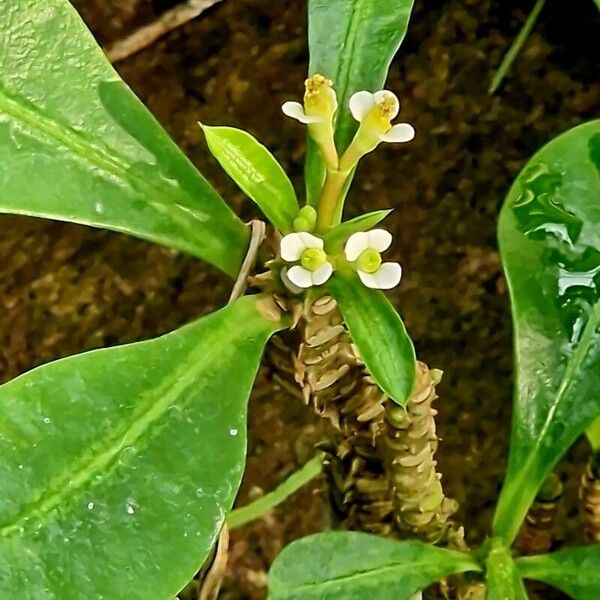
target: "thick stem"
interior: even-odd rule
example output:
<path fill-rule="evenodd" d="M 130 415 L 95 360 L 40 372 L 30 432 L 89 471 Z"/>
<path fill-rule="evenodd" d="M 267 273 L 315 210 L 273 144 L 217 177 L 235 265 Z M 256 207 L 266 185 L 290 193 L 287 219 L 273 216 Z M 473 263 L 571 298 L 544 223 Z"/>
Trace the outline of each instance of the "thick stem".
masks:
<path fill-rule="evenodd" d="M 600 543 L 600 453 L 596 453 L 590 460 L 582 477 L 580 489 L 580 498 L 586 538 L 593 543 Z"/>
<path fill-rule="evenodd" d="M 434 418 L 437 412 L 432 407 L 432 402 L 437 398 L 435 387 L 441 377 L 441 372 L 429 370 L 424 363 L 418 362 L 417 367 L 417 377 L 413 393 L 405 409 L 390 402 L 386 405 L 386 433 L 382 442 L 391 483 L 396 526 L 403 537 L 416 537 L 428 542 L 445 544 L 457 531 L 451 518 L 459 506 L 455 501 L 446 497 L 441 486 L 441 476 L 436 469 L 435 453 L 438 445 Z"/>

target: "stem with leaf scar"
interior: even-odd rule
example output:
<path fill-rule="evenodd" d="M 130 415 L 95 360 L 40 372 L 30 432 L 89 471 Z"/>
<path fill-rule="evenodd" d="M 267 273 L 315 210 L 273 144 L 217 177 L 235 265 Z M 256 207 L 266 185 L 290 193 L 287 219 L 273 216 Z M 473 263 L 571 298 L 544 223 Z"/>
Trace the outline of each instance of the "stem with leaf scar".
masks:
<path fill-rule="evenodd" d="M 579 493 L 586 538 L 592 543 L 600 543 L 600 452 L 595 452 L 589 461 L 581 481 Z"/>

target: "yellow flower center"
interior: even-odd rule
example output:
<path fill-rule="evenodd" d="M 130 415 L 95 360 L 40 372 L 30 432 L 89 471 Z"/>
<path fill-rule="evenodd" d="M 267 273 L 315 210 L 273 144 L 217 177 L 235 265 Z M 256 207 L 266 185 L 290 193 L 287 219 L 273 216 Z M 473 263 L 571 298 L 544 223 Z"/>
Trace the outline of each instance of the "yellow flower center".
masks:
<path fill-rule="evenodd" d="M 325 123 L 331 120 L 336 109 L 336 97 L 332 87 L 332 81 L 319 74 L 316 74 L 305 81 L 305 91 L 304 100 L 305 110 L 308 115 L 321 117 Z"/>
<path fill-rule="evenodd" d="M 324 265 L 327 261 L 326 253 L 322 250 L 317 248 L 311 248 L 304 251 L 301 256 L 300 261 L 301 266 L 308 270 L 312 272 L 316 271 Z"/>
<path fill-rule="evenodd" d="M 356 262 L 358 269 L 364 272 L 369 273 L 373 273 L 377 271 L 381 265 L 382 261 L 380 253 L 370 247 L 361 253 Z"/>

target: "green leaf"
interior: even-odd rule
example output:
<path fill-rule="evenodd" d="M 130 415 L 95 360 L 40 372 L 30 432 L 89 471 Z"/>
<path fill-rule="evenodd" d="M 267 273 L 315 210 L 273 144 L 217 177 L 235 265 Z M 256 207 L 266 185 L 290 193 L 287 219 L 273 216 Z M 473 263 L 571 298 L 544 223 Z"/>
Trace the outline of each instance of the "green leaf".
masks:
<path fill-rule="evenodd" d="M 246 447 L 246 403 L 265 343 L 280 324 L 266 319 L 258 310 L 257 297 L 246 297 L 215 313 L 158 339 L 79 355 L 43 366 L 0 387 L 0 598 L 78 600 L 82 598 L 147 600 L 172 598 L 192 576 L 207 555 L 234 500 L 243 472 Z"/>
<path fill-rule="evenodd" d="M 508 549 L 498 540 L 492 540 L 491 549 L 486 560 L 486 600 L 527 600 L 528 596 L 520 574 L 517 569 Z"/>
<path fill-rule="evenodd" d="M 586 430 L 586 435 L 589 441 L 593 451 L 596 453 L 600 452 L 600 417 L 597 417 L 592 423 Z"/>
<path fill-rule="evenodd" d="M 11 0 L 0 4 L 0 211 L 75 222 L 119 231 L 170 246 L 208 261 L 231 275 L 236 274 L 245 254 L 249 236 L 246 228 L 177 147 L 143 105 L 117 75 L 68 0 Z"/>
<path fill-rule="evenodd" d="M 349 111 L 349 98 L 359 90 L 377 91 L 383 88 L 391 62 L 405 36 L 414 0 L 309 0 L 309 40 L 310 56 L 309 75 L 320 73 L 333 81 L 338 96 L 339 106 L 336 128 L 336 141 L 339 151 L 343 152 L 351 140 L 357 125 Z M 314 205 L 320 189 L 325 167 L 314 144 L 308 144 L 305 173 L 307 184 L 308 202 Z"/>
<path fill-rule="evenodd" d="M 368 231 L 387 217 L 393 209 L 376 211 L 362 215 L 342 223 L 324 234 L 323 236 L 327 249 L 332 253 L 340 252 L 347 239 L 354 233 L 359 232 Z"/>
<path fill-rule="evenodd" d="M 567 594 L 575 600 L 597 600 L 600 587 L 600 545 L 590 545 L 564 550 L 546 555 L 517 558 L 516 564 L 522 577 L 545 582 Z"/>
<path fill-rule="evenodd" d="M 304 538 L 287 546 L 275 560 L 269 575 L 269 600 L 361 600 L 374 597 L 378 600 L 408 600 L 417 592 L 444 576 L 467 571 L 478 571 L 479 567 L 468 554 L 452 551 L 415 541 L 394 541 L 358 532 L 327 532 Z"/>
<path fill-rule="evenodd" d="M 266 147 L 245 131 L 228 127 L 212 127 L 201 125 L 211 152 L 231 178 L 235 181 L 248 197 L 255 201 L 270 222 L 279 230 L 285 233 L 291 231 L 293 221 L 299 210 L 297 199 L 291 182 L 283 169 Z"/>
<path fill-rule="evenodd" d="M 600 412 L 600 119 L 575 128 L 553 140 L 533 157 L 522 171 L 508 194 L 500 216 L 499 241 L 512 302 L 516 365 L 516 385 L 511 447 L 507 474 L 495 517 L 494 532 L 508 543 L 513 540 L 535 494 L 561 456 Z"/>
<path fill-rule="evenodd" d="M 327 284 L 331 293 L 338 303 L 343 317 L 361 357 L 370 373 L 381 388 L 398 404 L 405 406 L 414 386 L 416 361 L 413 344 L 400 317 L 382 292 L 365 287 L 355 274 L 337 271 Z"/>

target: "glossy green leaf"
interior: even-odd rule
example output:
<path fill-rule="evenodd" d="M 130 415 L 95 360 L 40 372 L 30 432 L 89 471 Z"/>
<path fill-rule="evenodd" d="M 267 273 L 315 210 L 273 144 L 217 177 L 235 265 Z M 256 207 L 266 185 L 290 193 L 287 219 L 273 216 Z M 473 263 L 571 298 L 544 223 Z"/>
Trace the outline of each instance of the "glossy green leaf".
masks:
<path fill-rule="evenodd" d="M 600 417 L 597 417 L 592 423 L 586 430 L 586 435 L 589 441 L 593 451 L 597 453 L 600 451 Z"/>
<path fill-rule="evenodd" d="M 510 554 L 509 550 L 496 540 L 491 544 L 491 549 L 486 560 L 486 600 L 527 600 L 528 596 L 520 574 L 516 567 L 515 563 Z"/>
<path fill-rule="evenodd" d="M 517 558 L 516 564 L 522 577 L 545 582 L 567 594 L 575 600 L 597 600 L 600 589 L 600 545 L 591 545 L 568 549 L 546 555 Z"/>
<path fill-rule="evenodd" d="M 361 357 L 370 373 L 381 388 L 398 404 L 405 406 L 414 386 L 416 360 L 413 344 L 400 317 L 382 291 L 370 289 L 364 286 L 355 274 L 337 271 L 327 284 L 332 295 L 338 303 L 343 317 Z"/>
<path fill-rule="evenodd" d="M 335 253 L 339 252 L 343 249 L 343 245 L 352 234 L 358 232 L 368 231 L 374 227 L 388 216 L 392 212 L 392 208 L 388 210 L 381 210 L 368 213 L 342 223 L 329 231 L 323 235 L 328 252 Z"/>
<path fill-rule="evenodd" d="M 257 297 L 246 297 L 215 313 L 158 339 L 79 355 L 40 367 L 0 387 L 0 597 L 42 600 L 100 599 L 167 600 L 183 587 L 203 561 L 218 534 L 227 510 L 231 509 L 243 472 L 246 447 L 246 403 L 265 343 L 279 324 L 266 319 L 257 309 Z"/>
<path fill-rule="evenodd" d="M 495 517 L 494 532 L 509 542 L 513 540 L 536 492 L 561 456 L 600 412 L 600 121 L 594 121 L 573 129 L 553 140 L 532 158 L 518 177 L 507 197 L 500 216 L 499 241 L 512 302 L 516 365 L 516 385 L 511 447 L 507 474 Z"/>
<path fill-rule="evenodd" d="M 70 221 L 119 231 L 164 244 L 202 258 L 232 275 L 236 274 L 245 254 L 249 236 L 246 228 L 177 147 L 147 110 L 118 76 L 71 5 L 67 0 L 5 0 L 0 3 L 0 186 L 0 211 Z"/>
<path fill-rule="evenodd" d="M 279 230 L 285 233 L 291 231 L 293 221 L 299 210 L 297 199 L 291 182 L 283 169 L 266 147 L 259 143 L 255 138 L 245 131 L 228 127 L 211 127 L 202 125 L 211 152 L 231 178 L 235 181 L 248 197 L 255 201 L 270 222 Z"/>
<path fill-rule="evenodd" d="M 587 428 L 585 432 L 594 452 L 600 452 L 600 418 L 596 418 L 596 420 Z"/>
<path fill-rule="evenodd" d="M 479 570 L 478 566 L 468 554 L 452 551 L 415 541 L 394 541 L 358 532 L 327 532 L 301 539 L 286 547 L 274 562 L 269 575 L 269 600 L 363 600 L 370 597 L 379 600 L 408 600 L 417 592 L 444 576 L 454 573 Z"/>
<path fill-rule="evenodd" d="M 356 124 L 349 111 L 349 99 L 356 91 L 363 90 L 376 91 L 383 88 L 391 62 L 405 36 L 414 0 L 309 0 L 309 23 L 310 75 L 320 73 L 333 81 L 338 96 L 339 106 L 336 128 L 336 141 L 340 153 L 347 147 L 356 129 Z M 318 196 L 325 168 L 315 144 L 307 144 L 306 173 L 308 202 L 314 204 Z"/>

